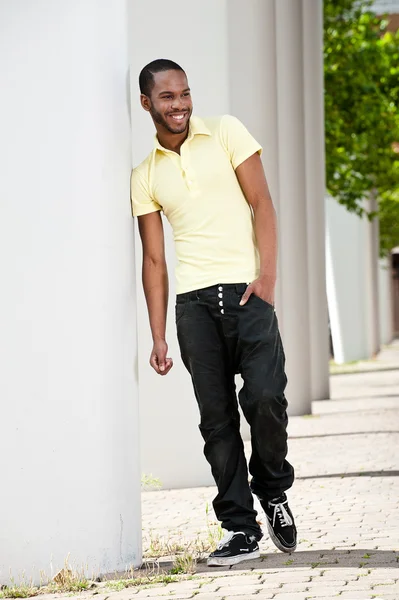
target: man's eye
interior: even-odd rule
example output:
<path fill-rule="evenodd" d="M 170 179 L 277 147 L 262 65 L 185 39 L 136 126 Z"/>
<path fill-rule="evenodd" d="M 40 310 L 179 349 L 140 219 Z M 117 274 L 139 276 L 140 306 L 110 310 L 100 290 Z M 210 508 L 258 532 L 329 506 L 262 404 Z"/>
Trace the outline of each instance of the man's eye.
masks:
<path fill-rule="evenodd" d="M 190 96 L 190 92 L 187 92 L 182 95 L 186 97 Z"/>

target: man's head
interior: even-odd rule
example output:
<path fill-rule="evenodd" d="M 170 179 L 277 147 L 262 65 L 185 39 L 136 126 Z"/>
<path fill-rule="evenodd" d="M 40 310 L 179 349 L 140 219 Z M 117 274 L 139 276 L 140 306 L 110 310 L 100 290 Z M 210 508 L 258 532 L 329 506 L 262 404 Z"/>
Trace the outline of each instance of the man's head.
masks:
<path fill-rule="evenodd" d="M 150 113 L 155 124 L 171 133 L 182 134 L 187 130 L 192 110 L 192 102 L 186 74 L 182 68 L 175 62 L 164 59 L 159 59 L 150 63 L 143 68 L 139 77 L 139 83 L 141 95 L 141 103 L 144 109 Z"/>

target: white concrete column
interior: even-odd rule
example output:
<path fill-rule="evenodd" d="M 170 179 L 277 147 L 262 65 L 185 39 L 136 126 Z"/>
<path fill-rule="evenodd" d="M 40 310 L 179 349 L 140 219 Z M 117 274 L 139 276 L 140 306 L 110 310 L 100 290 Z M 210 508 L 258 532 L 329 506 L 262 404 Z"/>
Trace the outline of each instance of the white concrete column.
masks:
<path fill-rule="evenodd" d="M 367 233 L 365 249 L 365 269 L 367 276 L 366 299 L 367 315 L 367 327 L 368 355 L 371 357 L 377 354 L 380 349 L 379 305 L 378 275 L 379 265 L 379 218 L 375 218 L 371 221 L 367 221 Z M 368 213 L 375 213 L 378 209 L 378 204 L 375 193 L 372 193 L 366 204 Z"/>
<path fill-rule="evenodd" d="M 370 358 L 369 343 L 370 315 L 369 301 L 370 287 L 370 263 L 368 251 L 368 243 L 370 224 L 366 217 L 360 218 L 355 214 L 350 212 L 333 198 L 326 198 L 327 230 L 327 290 L 335 361 L 339 363 Z"/>
<path fill-rule="evenodd" d="M 277 99 L 276 62 L 275 0 L 229 0 L 228 8 L 229 38 L 229 81 L 231 113 L 242 121 L 263 147 L 262 160 L 278 219 L 279 211 L 278 129 L 277 115 L 278 109 Z M 280 263 L 276 288 L 276 302 L 279 318 L 282 323 L 281 280 Z"/>
<path fill-rule="evenodd" d="M 72 568 L 87 565 L 87 575 L 121 570 L 141 562 L 141 544 L 134 255 L 133 232 L 129 200 L 129 179 L 131 164 L 130 130 L 126 84 L 128 65 L 126 0 L 107 2 L 72 0 L 18 0 L 0 3 L 0 163 L 0 262 L 1 282 L 0 341 L 2 428 L 0 439 L 1 475 L 0 544 L 0 585 L 7 582 L 10 570 L 17 581 L 23 572 L 37 582 L 40 569 L 50 576 L 63 566 L 68 554 Z"/>
<path fill-rule="evenodd" d="M 379 307 L 379 318 L 380 340 L 381 345 L 390 343 L 393 338 L 393 329 L 392 282 L 392 271 L 390 261 L 390 257 L 386 257 L 379 260 L 378 277 Z"/>
<path fill-rule="evenodd" d="M 324 83 L 323 60 L 323 0 L 302 0 L 303 10 L 303 43 L 305 142 L 308 257 L 310 336 L 311 388 L 312 400 L 320 400 L 329 398 L 329 346 L 328 313 L 326 289 L 325 256 L 325 152 L 324 129 Z"/>
<path fill-rule="evenodd" d="M 263 147 L 262 160 L 278 219 L 279 201 L 278 141 L 277 106 L 276 62 L 275 18 L 275 0 L 229 0 L 228 8 L 229 64 L 229 84 L 231 113 L 240 119 Z M 276 286 L 276 304 L 280 321 L 282 322 L 281 291 L 281 278 L 279 274 Z M 244 440 L 250 438 L 249 427 L 243 417 L 241 431 Z M 237 390 L 242 386 L 241 378 L 237 377 Z"/>
<path fill-rule="evenodd" d="M 289 0 L 278 0 L 276 7 L 277 86 L 278 100 L 279 158 L 279 213 L 281 234 L 280 243 L 280 255 L 282 282 L 283 337 L 287 360 L 287 372 L 289 381 L 287 391 L 291 414 L 297 415 L 311 412 L 310 340 L 309 327 L 309 289 L 307 233 L 306 176 L 305 150 L 304 105 L 302 3 Z"/>

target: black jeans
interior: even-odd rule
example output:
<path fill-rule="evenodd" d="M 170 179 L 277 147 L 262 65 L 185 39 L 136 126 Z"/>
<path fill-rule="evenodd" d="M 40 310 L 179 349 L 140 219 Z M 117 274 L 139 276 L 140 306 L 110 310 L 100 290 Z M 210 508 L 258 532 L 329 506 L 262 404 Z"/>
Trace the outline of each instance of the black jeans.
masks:
<path fill-rule="evenodd" d="M 287 381 L 284 369 L 285 359 L 274 307 L 253 294 L 244 307 L 238 305 L 247 284 L 222 284 L 177 296 L 176 311 L 177 334 L 183 361 L 191 376 L 200 412 L 200 430 L 205 442 L 204 453 L 210 465 L 219 492 L 213 503 L 215 513 L 223 528 L 232 531 L 243 531 L 260 539 L 262 535 L 253 506 L 252 492 L 264 500 L 275 498 L 290 487 L 294 479 L 294 469 L 287 461 L 287 403 L 284 393 Z M 241 374 L 244 384 L 239 394 L 239 402 L 251 429 L 252 455 L 248 465 L 252 480 L 249 486 L 247 465 L 239 426 L 239 416 L 234 378 L 237 373 Z"/>

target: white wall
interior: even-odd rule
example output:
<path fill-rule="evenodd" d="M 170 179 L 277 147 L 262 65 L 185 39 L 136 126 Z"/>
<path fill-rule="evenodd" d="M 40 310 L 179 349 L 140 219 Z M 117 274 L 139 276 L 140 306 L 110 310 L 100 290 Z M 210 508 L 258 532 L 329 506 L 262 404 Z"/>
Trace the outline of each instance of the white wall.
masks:
<path fill-rule="evenodd" d="M 327 233 L 327 258 L 326 262 L 327 278 L 327 290 L 331 328 L 336 362 L 341 363 L 355 360 L 366 359 L 371 356 L 371 343 L 374 320 L 379 318 L 378 313 L 372 313 L 372 303 L 369 296 L 373 287 L 373 273 L 372 262 L 378 260 L 377 254 L 373 257 L 370 250 L 370 230 L 372 226 L 366 217 L 360 218 L 331 198 L 326 198 Z"/>
<path fill-rule="evenodd" d="M 133 43 L 131 58 L 132 88 L 133 157 L 134 166 L 140 163 L 153 147 L 154 127 L 149 115 L 143 111 L 139 103 L 138 75 L 144 65 L 157 58 L 168 58 L 180 64 L 187 72 L 194 102 L 194 113 L 205 116 L 223 114 L 229 112 L 227 53 L 227 0 L 204 0 L 173 7 L 161 0 L 151 2 L 133 1 L 132 39 Z M 199 416 L 190 378 L 181 361 L 175 330 L 174 317 L 174 304 L 175 292 L 174 267 L 175 263 L 173 241 L 169 225 L 165 219 L 167 261 L 169 266 L 170 292 L 170 303 L 168 315 L 167 340 L 175 364 L 171 372 L 165 377 L 157 376 L 148 364 L 152 343 L 144 297 L 140 279 L 138 275 L 138 312 L 141 436 L 142 472 L 159 477 L 165 487 L 184 487 L 213 484 L 210 468 L 203 454 L 203 442 L 198 428 Z M 140 276 L 141 262 L 141 245 L 137 235 L 137 269 Z M 151 28 L 150 42 L 148 28 L 146 22 Z"/>
<path fill-rule="evenodd" d="M 126 0 L 68 0 L 16 0 L 0 3 L 0 159 L 2 170 L 0 181 L 0 267 L 1 277 L 0 346 L 1 439 L 0 584 L 7 581 L 10 567 L 16 580 L 24 568 L 27 577 L 60 568 L 69 552 L 71 564 L 87 564 L 89 571 L 109 572 L 141 561 L 141 544 L 134 260 L 133 231 L 129 202 L 129 181 L 131 155 L 127 92 L 128 57 Z"/>
<path fill-rule="evenodd" d="M 392 290 L 392 272 L 390 264 L 390 257 L 379 260 L 378 282 L 379 298 L 379 318 L 380 344 L 389 344 L 393 338 L 393 321 Z"/>

